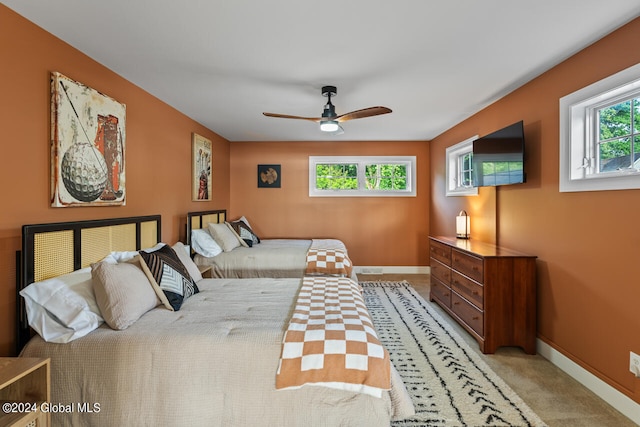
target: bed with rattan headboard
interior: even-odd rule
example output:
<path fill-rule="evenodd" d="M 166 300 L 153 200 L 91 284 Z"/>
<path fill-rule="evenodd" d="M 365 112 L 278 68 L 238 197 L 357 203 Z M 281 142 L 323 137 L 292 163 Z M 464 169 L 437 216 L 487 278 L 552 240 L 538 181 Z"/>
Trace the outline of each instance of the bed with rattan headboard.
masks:
<path fill-rule="evenodd" d="M 192 246 L 194 262 L 200 266 L 209 268 L 211 277 L 223 278 L 282 277 L 301 277 L 309 275 L 324 275 L 345 276 L 357 280 L 344 243 L 338 239 L 330 238 L 305 239 L 301 238 L 283 239 L 262 239 L 255 235 L 247 219 L 243 217 L 234 221 L 228 221 L 226 209 L 192 212 L 187 213 L 187 243 Z M 210 232 L 211 228 L 226 222 L 235 230 L 241 244 L 229 251 L 225 250 L 221 251 L 213 250 L 201 252 L 198 243 L 193 240 L 194 232 Z M 245 231 L 249 235 L 241 235 Z"/>
<path fill-rule="evenodd" d="M 303 282 L 302 278 L 267 278 L 227 279 L 202 279 L 197 282 L 199 292 L 190 296 L 177 312 L 170 310 L 159 303 L 125 329 L 113 330 L 105 323 L 83 336 L 65 343 L 47 342 L 38 334 L 32 336 L 20 354 L 24 357 L 46 357 L 51 359 L 51 401 L 74 409 L 51 414 L 54 425 L 201 425 L 214 426 L 241 425 L 318 426 L 322 425 L 389 426 L 391 418 L 402 418 L 413 414 L 413 405 L 399 376 L 390 363 L 391 389 L 377 397 L 349 390 L 340 390 L 318 386 L 306 386 L 299 389 L 276 390 L 276 374 L 282 349 L 284 336 Z M 31 282 L 85 267 L 114 251 L 127 251 L 154 246 L 160 239 L 160 217 L 141 217 L 124 219 L 24 226 L 21 287 Z M 318 277 L 310 280 L 340 280 L 350 283 L 349 279 Z M 93 409 L 97 407 L 99 411 L 80 411 L 79 406 Z"/>
<path fill-rule="evenodd" d="M 22 249 L 18 256 L 18 270 L 16 287 L 17 319 L 17 349 L 21 350 L 33 333 L 28 324 L 24 301 L 19 292 L 31 283 L 62 275 L 88 266 L 102 259 L 113 251 L 129 251 L 152 247 L 161 241 L 161 215 L 156 215 L 55 223 L 24 225 L 22 229 Z"/>

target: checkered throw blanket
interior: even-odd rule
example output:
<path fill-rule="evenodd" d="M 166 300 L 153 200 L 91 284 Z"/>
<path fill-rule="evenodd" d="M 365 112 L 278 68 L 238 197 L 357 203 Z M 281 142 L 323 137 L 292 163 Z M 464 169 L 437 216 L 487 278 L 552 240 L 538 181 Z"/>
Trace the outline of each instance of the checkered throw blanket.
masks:
<path fill-rule="evenodd" d="M 292 317 L 284 337 L 280 362 L 276 376 L 276 389 L 295 389 L 307 385 L 316 385 L 368 394 L 380 398 L 383 390 L 390 390 L 390 361 L 388 352 L 380 343 L 364 301 L 359 284 L 349 278 L 335 277 L 304 277 Z"/>
<path fill-rule="evenodd" d="M 307 265 L 305 275 L 324 275 L 350 277 L 352 272 L 352 263 L 348 256 L 346 247 L 342 241 L 334 239 L 313 239 L 310 247 L 307 253 Z"/>

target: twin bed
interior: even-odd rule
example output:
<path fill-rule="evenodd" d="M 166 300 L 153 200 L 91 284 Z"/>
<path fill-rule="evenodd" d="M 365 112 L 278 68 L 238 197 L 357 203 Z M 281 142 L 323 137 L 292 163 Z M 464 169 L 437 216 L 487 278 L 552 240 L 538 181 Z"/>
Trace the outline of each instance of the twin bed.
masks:
<path fill-rule="evenodd" d="M 391 420 L 405 418 L 413 414 L 413 405 L 399 376 L 386 357 L 390 387 L 378 387 L 379 397 L 345 380 L 351 387 L 342 387 L 331 380 L 310 381 L 297 386 L 286 379 L 284 388 L 279 386 L 286 361 L 284 344 L 301 349 L 302 343 L 290 342 L 303 322 L 309 330 L 322 333 L 325 345 L 338 342 L 328 337 L 336 331 L 318 330 L 314 315 L 306 316 L 303 294 L 309 291 L 310 299 L 332 286 L 356 289 L 349 297 L 357 303 L 351 308 L 340 305 L 341 313 L 326 318 L 347 318 L 357 307 L 358 317 L 366 319 L 367 314 L 358 296 L 357 285 L 348 278 L 333 276 L 270 277 L 200 279 L 197 283 L 198 292 L 188 297 L 177 312 L 158 304 L 123 330 L 114 330 L 105 323 L 83 336 L 63 344 L 48 342 L 31 332 L 24 306 L 19 311 L 21 340 L 31 337 L 20 356 L 51 358 L 51 403 L 76 404 L 76 410 L 51 414 L 54 425 L 265 425 L 292 426 L 309 425 L 388 426 Z M 19 291 L 32 283 L 84 269 L 114 253 L 121 254 L 152 247 L 161 241 L 159 216 L 23 226 L 23 244 Z M 77 411 L 79 403 L 98 404 L 99 410 L 90 413 Z M 337 352 L 325 350 L 322 356 L 326 362 Z M 364 374 L 376 376 L 383 370 L 379 367 Z M 331 300 L 325 307 L 327 312 L 337 303 Z"/>
<path fill-rule="evenodd" d="M 191 245 L 195 253 L 194 258 L 195 263 L 201 266 L 211 267 L 211 277 L 228 278 L 239 278 L 262 277 L 276 278 L 281 277 L 302 277 L 308 273 L 309 251 L 318 247 L 331 248 L 336 250 L 346 258 L 344 266 L 339 266 L 330 273 L 336 275 L 344 275 L 353 279 L 358 280 L 348 258 L 347 249 L 341 241 L 333 239 L 261 239 L 253 235 L 254 244 L 250 247 L 241 245 L 227 251 L 219 251 L 208 247 L 206 241 L 202 243 L 193 239 L 206 239 L 210 228 L 223 224 L 228 220 L 226 210 L 212 210 L 210 211 L 189 212 L 187 216 L 187 244 Z M 243 217 L 230 224 L 242 223 L 248 225 L 242 229 L 252 234 L 250 223 Z M 313 273 L 322 274 L 319 270 Z"/>

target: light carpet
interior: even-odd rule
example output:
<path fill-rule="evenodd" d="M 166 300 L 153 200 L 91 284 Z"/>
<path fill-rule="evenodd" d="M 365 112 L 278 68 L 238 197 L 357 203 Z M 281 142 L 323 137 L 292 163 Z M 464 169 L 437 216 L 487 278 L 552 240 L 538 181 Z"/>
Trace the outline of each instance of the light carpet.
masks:
<path fill-rule="evenodd" d="M 389 351 L 392 362 L 400 374 L 413 400 L 416 411 L 415 418 L 394 422 L 393 426 L 439 426 L 448 427 L 469 426 L 478 427 L 483 426 L 538 427 L 546 425 L 522 400 L 469 346 L 464 340 L 407 282 L 361 282 L 366 303 L 381 341 Z"/>

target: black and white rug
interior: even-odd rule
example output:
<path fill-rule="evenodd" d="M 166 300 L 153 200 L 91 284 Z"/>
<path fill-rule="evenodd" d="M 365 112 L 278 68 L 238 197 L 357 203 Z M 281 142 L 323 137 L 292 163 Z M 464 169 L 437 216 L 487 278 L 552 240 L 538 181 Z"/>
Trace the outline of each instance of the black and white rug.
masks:
<path fill-rule="evenodd" d="M 402 378 L 413 400 L 416 411 L 415 417 L 393 423 L 393 426 L 431 426 L 456 427 L 460 426 L 477 427 L 485 426 L 538 427 L 546 425 L 522 400 L 469 346 L 459 334 L 406 282 L 361 282 L 366 303 L 375 325 L 381 341 L 389 351 L 391 359 Z"/>

